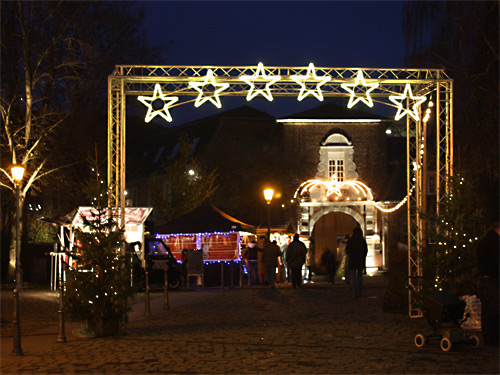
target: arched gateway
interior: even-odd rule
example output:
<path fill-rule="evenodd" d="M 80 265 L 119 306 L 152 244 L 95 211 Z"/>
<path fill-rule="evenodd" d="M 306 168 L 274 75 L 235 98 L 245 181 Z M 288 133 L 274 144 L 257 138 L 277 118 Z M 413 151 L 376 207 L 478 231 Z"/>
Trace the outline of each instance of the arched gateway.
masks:
<path fill-rule="evenodd" d="M 248 101 L 260 95 L 270 101 L 279 96 L 297 97 L 299 101 L 308 96 L 321 100 L 325 97 L 348 98 L 347 108 L 357 105 L 373 106 L 375 102 L 389 105 L 395 108 L 395 121 L 406 116 L 407 150 L 407 172 L 408 262 L 409 276 L 422 275 L 422 266 L 418 250 L 423 240 L 421 212 L 425 212 L 430 205 L 437 207 L 448 187 L 448 178 L 452 173 L 453 140 L 452 136 L 453 118 L 452 102 L 453 94 L 453 81 L 440 69 L 392 69 L 315 67 L 312 63 L 307 67 L 265 67 L 261 62 L 257 66 L 134 66 L 118 65 L 108 79 L 108 171 L 109 205 L 120 209 L 121 214 L 120 225 L 124 224 L 125 190 L 125 166 L 126 96 L 136 96 L 147 107 L 146 122 L 159 115 L 168 121 L 172 119 L 171 111 L 176 105 L 194 102 L 195 107 L 212 104 L 218 108 L 222 106 L 223 96 L 246 96 Z M 435 200 L 427 203 L 425 195 L 427 166 L 432 164 L 436 167 Z M 427 128 L 431 102 L 435 137 L 435 152 L 432 156 L 427 153 Z M 322 208 L 301 206 L 302 214 L 306 214 L 313 219 Z M 409 316 L 421 316 L 420 312 L 410 295 Z M 334 197 L 339 186 L 325 186 L 328 197 Z M 363 206 L 369 211 L 369 198 Z M 183 102 L 180 98 L 195 98 Z M 349 165 L 344 165 L 344 171 L 349 171 Z M 368 231 L 368 216 L 364 221 Z M 338 136 L 331 139 L 345 141 Z M 338 173 L 339 165 L 332 166 Z M 163 102 L 159 107 L 155 105 L 157 101 Z"/>

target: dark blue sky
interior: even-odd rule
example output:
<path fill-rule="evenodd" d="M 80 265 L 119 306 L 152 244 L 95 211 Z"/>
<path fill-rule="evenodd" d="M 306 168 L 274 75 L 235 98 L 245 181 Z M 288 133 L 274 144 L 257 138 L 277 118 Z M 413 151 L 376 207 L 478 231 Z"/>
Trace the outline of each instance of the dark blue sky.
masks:
<path fill-rule="evenodd" d="M 144 1 L 146 12 L 146 28 L 152 41 L 166 46 L 163 65 L 256 65 L 260 62 L 272 66 L 307 66 L 311 61 L 318 67 L 351 67 L 402 68 L 404 61 L 404 42 L 402 28 L 402 1 L 254 1 L 250 2 L 244 1 Z M 288 104 L 284 107 L 285 98 L 277 98 L 271 104 L 262 98 L 257 98 L 248 104 L 278 116 L 293 113 L 297 103 L 293 101 L 293 110 Z M 321 104 L 318 100 L 308 98 L 298 105 L 296 112 Z M 223 103 L 222 111 L 238 104 Z M 185 121 L 200 115 L 182 115 Z"/>

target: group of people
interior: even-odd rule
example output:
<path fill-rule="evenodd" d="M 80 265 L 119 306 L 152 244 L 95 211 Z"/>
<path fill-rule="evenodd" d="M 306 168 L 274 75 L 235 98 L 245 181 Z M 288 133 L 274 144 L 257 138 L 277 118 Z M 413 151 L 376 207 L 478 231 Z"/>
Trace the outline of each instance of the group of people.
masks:
<path fill-rule="evenodd" d="M 263 282 L 270 286 L 274 290 L 276 282 L 276 269 L 279 264 L 279 259 L 286 259 L 287 275 L 290 271 L 289 277 L 293 288 L 300 287 L 302 279 L 302 267 L 306 260 L 307 249 L 303 242 L 300 241 L 299 234 L 295 234 L 293 239 L 284 250 L 284 255 L 275 240 L 271 242 L 268 238 L 265 238 L 263 248 L 259 248 L 256 241 L 252 241 L 244 250 L 242 254 L 247 263 L 247 269 L 249 276 L 249 281 L 251 285 L 261 285 L 260 281 L 258 255 L 261 251 L 261 262 L 265 269 L 265 274 Z"/>
<path fill-rule="evenodd" d="M 358 299 L 361 296 L 363 280 L 363 275 L 366 267 L 365 263 L 368 250 L 367 244 L 360 227 L 354 227 L 352 236 L 348 234 L 340 241 L 339 248 L 339 253 L 344 263 L 344 272 L 345 282 L 351 285 L 353 296 Z M 328 281 L 333 284 L 335 281 L 335 276 L 340 263 L 337 259 L 336 254 L 332 252 L 329 248 L 325 248 L 322 257 L 322 263 L 326 268 L 328 275 Z"/>
<path fill-rule="evenodd" d="M 313 254 L 300 239 L 299 234 L 295 234 L 292 241 L 281 251 L 276 242 L 265 238 L 263 248 L 259 248 L 256 241 L 250 242 L 243 252 L 243 257 L 247 262 L 247 268 L 249 276 L 249 281 L 251 285 L 260 285 L 259 266 L 258 255 L 261 251 L 261 263 L 265 268 L 265 276 L 263 282 L 275 289 L 276 277 L 276 270 L 279 264 L 279 259 L 286 259 L 286 270 L 287 278 L 291 283 L 293 288 L 300 288 L 303 279 L 302 274 L 302 268 L 305 264 L 304 281 L 311 281 L 312 275 L 311 268 L 313 261 Z M 365 267 L 365 261 L 368 250 L 361 228 L 354 228 L 352 236 L 347 235 L 341 242 L 341 248 L 345 247 L 345 251 L 348 260 L 346 264 L 346 280 L 352 287 L 353 296 L 357 298 L 361 296 L 362 284 L 362 278 Z M 326 248 L 322 256 L 322 263 L 326 267 L 329 277 L 329 282 L 334 283 L 335 279 L 335 275 L 339 263 L 335 254 Z"/>

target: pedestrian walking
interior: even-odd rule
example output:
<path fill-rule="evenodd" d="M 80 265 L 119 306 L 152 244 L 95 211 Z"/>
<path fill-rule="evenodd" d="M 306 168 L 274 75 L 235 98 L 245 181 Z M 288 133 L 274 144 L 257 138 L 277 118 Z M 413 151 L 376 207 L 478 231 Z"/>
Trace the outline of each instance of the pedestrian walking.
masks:
<path fill-rule="evenodd" d="M 344 238 L 340 241 L 339 246 L 339 259 L 341 259 L 341 269 L 343 273 L 344 280 L 346 284 L 350 284 L 350 271 L 348 267 L 347 268 L 348 260 L 348 256 L 345 251 L 346 246 L 348 241 L 350 238 L 350 234 L 345 234 Z"/>
<path fill-rule="evenodd" d="M 250 285 L 260 285 L 259 269 L 258 264 L 258 249 L 256 241 L 251 241 L 243 252 L 243 258 L 246 259 L 247 264 L 248 268 L 249 280 Z"/>
<path fill-rule="evenodd" d="M 262 262 L 265 267 L 266 275 L 265 282 L 273 289 L 275 288 L 276 278 L 276 268 L 278 265 L 278 257 L 281 255 L 280 248 L 277 246 L 276 241 L 270 242 L 269 239 L 266 239 L 266 242 L 262 252 Z"/>
<path fill-rule="evenodd" d="M 291 281 L 291 271 L 289 266 L 286 260 L 286 251 L 291 241 L 290 237 L 286 235 L 285 241 L 282 245 L 280 249 L 282 253 L 282 257 L 283 267 L 285 271 L 285 274 L 286 282 L 290 283 Z"/>
<path fill-rule="evenodd" d="M 287 249 L 286 254 L 287 263 L 291 270 L 291 279 L 293 288 L 301 287 L 301 283 L 302 279 L 301 274 L 302 267 L 305 262 L 306 255 L 307 249 L 303 242 L 299 241 L 299 234 L 295 234 L 293 240 L 289 245 Z"/>
<path fill-rule="evenodd" d="M 367 245 L 360 227 L 355 227 L 353 230 L 353 235 L 348 241 L 346 247 L 346 252 L 349 256 L 348 265 L 351 275 L 351 285 L 353 294 L 355 298 L 359 298 L 362 292 L 363 276 L 363 272 L 365 268 L 365 264 L 367 252 L 368 252 Z"/>
<path fill-rule="evenodd" d="M 310 282 L 312 281 L 312 266 L 314 263 L 314 257 L 313 252 L 311 247 L 307 250 L 305 262 L 304 278 L 303 279 L 305 283 L 307 281 Z"/>
<path fill-rule="evenodd" d="M 484 344 L 491 346 L 499 346 L 499 340 L 499 262 L 500 240 L 500 223 L 496 221 L 488 232 L 484 239 L 481 240 L 477 248 L 477 259 L 478 275 L 479 297 L 481 301 L 481 326 L 482 336 Z"/>
<path fill-rule="evenodd" d="M 335 275 L 338 263 L 338 262 L 334 253 L 327 247 L 325 247 L 322 256 L 322 263 L 326 268 L 328 276 L 328 282 L 332 283 L 333 285 L 335 282 Z"/>

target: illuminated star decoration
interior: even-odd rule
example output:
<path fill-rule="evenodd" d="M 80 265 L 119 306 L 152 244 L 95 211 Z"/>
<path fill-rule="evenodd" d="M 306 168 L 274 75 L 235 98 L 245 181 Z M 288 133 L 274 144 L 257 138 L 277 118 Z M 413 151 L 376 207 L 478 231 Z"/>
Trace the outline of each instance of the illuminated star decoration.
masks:
<path fill-rule="evenodd" d="M 379 85 L 379 83 L 366 83 L 364 79 L 362 71 L 358 70 L 356 77 L 355 83 L 345 83 L 341 84 L 342 88 L 352 94 L 351 95 L 348 104 L 347 108 L 352 108 L 357 102 L 361 101 L 370 107 L 373 107 L 373 102 L 370 96 L 370 92 L 376 89 Z M 355 88 L 359 86 L 368 87 L 368 88 L 364 93 L 365 97 L 356 95 Z"/>
<path fill-rule="evenodd" d="M 315 96 L 318 100 L 323 101 L 323 96 L 320 87 L 332 78 L 329 76 L 318 77 L 316 74 L 314 64 L 310 63 L 308 67 L 307 73 L 305 76 L 295 75 L 291 76 L 292 81 L 293 80 L 301 86 L 301 89 L 298 97 L 298 101 L 302 101 L 307 95 L 311 94 Z M 305 81 L 313 81 L 317 82 L 316 89 L 312 90 L 306 88 Z"/>
<path fill-rule="evenodd" d="M 199 92 L 198 96 L 195 103 L 195 107 L 199 107 L 208 100 L 214 104 L 217 108 L 221 108 L 221 104 L 219 96 L 219 93 L 229 87 L 229 83 L 216 83 L 214 78 L 213 71 L 209 69 L 206 76 L 204 82 L 189 82 L 189 85 Z M 209 93 L 209 95 L 204 96 L 203 88 L 208 85 L 212 85 L 215 89 L 214 93 Z"/>
<path fill-rule="evenodd" d="M 389 96 L 389 100 L 396 104 L 398 108 L 395 118 L 396 121 L 402 118 L 405 114 L 409 114 L 415 121 L 419 121 L 418 107 L 426 100 L 426 96 L 413 96 L 410 84 L 406 84 L 404 91 L 402 95 L 397 95 Z M 403 103 L 407 98 L 411 99 L 414 103 L 411 110 L 403 108 Z"/>
<path fill-rule="evenodd" d="M 270 89 L 270 86 L 281 79 L 281 76 L 269 76 L 265 75 L 264 66 L 262 63 L 259 63 L 255 75 L 251 76 L 245 75 L 239 78 L 244 81 L 250 85 L 250 89 L 247 96 L 247 101 L 249 101 L 259 94 L 263 95 L 268 101 L 272 101 L 273 99 Z M 267 81 L 266 85 L 264 90 L 260 89 L 255 89 L 255 83 L 256 80 L 263 81 L 261 80 Z"/>
<path fill-rule="evenodd" d="M 177 97 L 171 97 L 165 96 L 162 92 L 160 84 L 155 84 L 153 96 L 151 97 L 143 96 L 139 96 L 138 99 L 141 102 L 147 107 L 148 107 L 148 111 L 145 118 L 145 122 L 148 123 L 155 117 L 159 115 L 167 121 L 171 122 L 172 118 L 169 112 L 168 108 L 180 99 Z M 155 110 L 153 107 L 154 100 L 160 99 L 165 103 L 161 109 Z"/>

